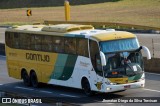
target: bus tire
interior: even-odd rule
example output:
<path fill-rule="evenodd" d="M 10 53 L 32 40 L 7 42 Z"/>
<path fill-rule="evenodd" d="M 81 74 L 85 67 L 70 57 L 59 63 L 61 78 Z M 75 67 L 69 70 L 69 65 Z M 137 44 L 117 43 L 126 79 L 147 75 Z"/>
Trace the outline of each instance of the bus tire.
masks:
<path fill-rule="evenodd" d="M 21 75 L 22 80 L 23 78 L 23 82 L 25 86 L 30 86 L 31 85 L 29 76 L 26 70 L 22 70 Z"/>
<path fill-rule="evenodd" d="M 83 78 L 82 81 L 82 89 L 83 89 L 85 94 L 88 96 L 93 96 L 94 93 L 91 89 L 89 82 L 87 78 Z"/>
<path fill-rule="evenodd" d="M 39 86 L 39 84 L 36 73 L 33 71 L 30 73 L 30 78 L 31 84 L 34 88 L 38 88 Z"/>

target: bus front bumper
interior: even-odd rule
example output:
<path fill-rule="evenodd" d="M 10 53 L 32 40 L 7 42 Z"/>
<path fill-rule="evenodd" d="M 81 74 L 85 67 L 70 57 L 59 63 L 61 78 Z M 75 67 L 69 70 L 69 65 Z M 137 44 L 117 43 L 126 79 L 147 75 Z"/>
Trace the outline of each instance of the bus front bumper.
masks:
<path fill-rule="evenodd" d="M 112 92 L 121 91 L 129 89 L 142 88 L 145 86 L 145 80 L 140 80 L 142 81 L 131 83 L 124 84 L 120 84 L 114 85 L 116 84 L 112 85 L 114 84 L 110 85 L 105 84 L 105 88 L 104 86 L 105 90 L 104 92 Z"/>

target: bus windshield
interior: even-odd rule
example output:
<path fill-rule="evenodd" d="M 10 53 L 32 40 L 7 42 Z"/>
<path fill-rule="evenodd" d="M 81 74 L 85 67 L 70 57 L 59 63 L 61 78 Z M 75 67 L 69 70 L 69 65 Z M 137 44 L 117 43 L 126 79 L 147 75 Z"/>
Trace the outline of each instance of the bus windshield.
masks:
<path fill-rule="evenodd" d="M 115 52 L 122 51 L 126 51 L 135 50 L 139 48 L 139 44 L 136 38 L 131 38 L 129 39 L 124 39 L 118 40 L 106 41 L 100 42 L 100 45 L 102 52 L 107 53 Z"/>
<path fill-rule="evenodd" d="M 104 66 L 105 77 L 110 78 L 114 78 L 128 76 L 133 76 L 143 72 L 144 68 L 143 67 L 143 62 L 142 58 L 143 58 L 139 48 L 139 44 L 137 39 L 135 38 L 131 38 L 133 39 L 125 39 L 109 41 L 100 42 L 101 51 L 104 52 L 106 58 L 106 62 L 107 64 L 108 65 Z M 113 74 L 116 73 L 118 74 Z"/>
<path fill-rule="evenodd" d="M 133 76 L 139 73 L 143 72 L 144 69 L 143 64 L 143 60 L 142 60 L 143 58 L 141 52 L 137 52 L 136 50 L 136 52 L 132 51 L 133 52 L 125 52 L 128 55 L 124 55 L 124 52 L 115 53 L 107 54 L 105 54 L 106 60 L 107 60 L 107 64 L 105 67 L 104 65 L 105 77 L 109 78 L 114 77 L 132 76 Z M 119 73 L 115 75 L 114 74 L 113 76 L 113 72 Z"/>

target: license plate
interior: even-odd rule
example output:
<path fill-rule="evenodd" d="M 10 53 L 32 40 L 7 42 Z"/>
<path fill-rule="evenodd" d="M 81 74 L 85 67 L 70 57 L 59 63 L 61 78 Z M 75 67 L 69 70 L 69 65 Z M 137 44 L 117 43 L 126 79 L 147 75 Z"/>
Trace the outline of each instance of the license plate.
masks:
<path fill-rule="evenodd" d="M 129 89 L 130 87 L 130 85 L 128 85 L 124 86 L 125 89 Z"/>

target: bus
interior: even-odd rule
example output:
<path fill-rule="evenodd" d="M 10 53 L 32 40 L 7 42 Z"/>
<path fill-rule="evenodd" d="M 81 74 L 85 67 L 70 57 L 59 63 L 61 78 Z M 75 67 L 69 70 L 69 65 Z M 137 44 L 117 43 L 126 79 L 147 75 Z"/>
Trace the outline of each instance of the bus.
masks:
<path fill-rule="evenodd" d="M 144 46 L 140 46 L 136 35 L 128 32 L 122 31 L 117 31 L 112 29 L 108 30 L 96 29 L 90 25 L 66 24 L 59 24 L 55 25 L 24 25 L 11 28 L 7 29 L 5 33 L 5 42 L 6 58 L 9 76 L 18 79 L 22 79 L 25 85 L 28 86 L 38 87 L 40 83 L 43 83 L 82 89 L 84 90 L 85 94 L 89 96 L 96 92 L 100 92 L 104 93 L 111 92 L 123 91 L 128 89 L 137 88 L 141 88 L 145 86 L 145 73 L 144 68 L 143 57 L 141 51 L 143 50 L 144 54 L 146 55 L 147 59 L 151 59 L 150 52 L 148 48 Z"/>

